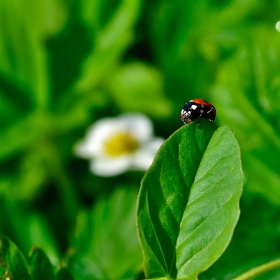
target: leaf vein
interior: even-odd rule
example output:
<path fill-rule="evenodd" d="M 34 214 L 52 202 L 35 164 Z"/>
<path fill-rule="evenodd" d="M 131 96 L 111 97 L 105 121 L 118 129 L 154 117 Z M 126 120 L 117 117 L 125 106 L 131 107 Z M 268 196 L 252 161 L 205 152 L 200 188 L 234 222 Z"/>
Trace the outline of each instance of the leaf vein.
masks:
<path fill-rule="evenodd" d="M 187 205 L 190 205 L 196 201 L 200 198 L 207 192 L 213 188 L 220 182 L 230 173 L 231 173 L 234 168 L 236 165 L 235 163 L 228 172 L 224 173 L 224 175 L 223 176 L 219 178 L 219 180 L 212 183 L 211 186 L 210 186 L 199 194 L 199 196 L 198 196 Z M 195 183 L 199 182 L 202 178 L 202 177 L 197 181 Z"/>
<path fill-rule="evenodd" d="M 231 222 L 229 218 L 228 221 L 223 228 L 222 227 L 219 233 L 216 237 L 216 238 L 211 240 L 207 245 L 207 246 L 204 247 L 198 251 L 188 260 L 178 267 L 178 271 L 179 270 L 188 263 L 194 258 L 194 256 L 198 254 L 204 250 L 205 250 L 214 242 L 215 242 L 218 237 L 221 236 L 222 232 L 223 233 L 225 227 Z"/>
<path fill-rule="evenodd" d="M 227 201 L 224 203 L 212 213 L 202 220 L 196 228 L 188 234 L 182 242 L 176 246 L 178 248 L 188 241 L 189 240 L 187 240 L 189 236 L 198 230 L 200 226 L 204 223 L 211 217 L 224 207 L 229 203 L 234 196 L 234 192 L 230 197 L 228 197 Z"/>
<path fill-rule="evenodd" d="M 164 263 L 166 267 L 164 268 L 160 262 L 159 261 L 160 265 L 164 271 L 165 271 L 169 270 L 167 269 L 167 265 L 164 253 L 163 254 L 162 248 L 160 244 L 160 242 L 157 235 L 157 231 L 155 229 L 154 223 L 151 221 L 153 221 L 150 213 L 150 209 L 151 208 L 147 207 L 148 208 L 147 210 L 149 219 L 151 222 L 152 228 L 155 235 L 156 240 L 158 244 L 160 251 L 163 257 Z M 149 193 L 148 191 L 147 194 L 146 199 L 148 200 L 147 195 L 148 197 Z M 145 205 L 149 205 L 148 201 L 147 204 Z"/>

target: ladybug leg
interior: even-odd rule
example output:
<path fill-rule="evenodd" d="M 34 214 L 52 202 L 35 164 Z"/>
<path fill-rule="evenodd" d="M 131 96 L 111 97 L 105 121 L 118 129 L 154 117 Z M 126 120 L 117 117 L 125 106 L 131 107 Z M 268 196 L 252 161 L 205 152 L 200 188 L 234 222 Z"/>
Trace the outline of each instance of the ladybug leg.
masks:
<path fill-rule="evenodd" d="M 200 124 L 200 119 L 202 116 L 204 112 L 203 110 L 200 110 L 200 114 L 198 118 L 197 117 L 197 122 L 199 126 Z"/>

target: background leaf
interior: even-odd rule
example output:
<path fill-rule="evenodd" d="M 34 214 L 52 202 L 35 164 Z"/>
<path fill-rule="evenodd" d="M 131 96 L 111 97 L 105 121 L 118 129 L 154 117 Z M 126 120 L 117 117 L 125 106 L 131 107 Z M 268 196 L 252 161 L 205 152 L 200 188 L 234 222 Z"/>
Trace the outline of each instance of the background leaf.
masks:
<path fill-rule="evenodd" d="M 280 59 L 280 52 L 278 46 L 280 43 L 279 33 L 257 26 L 249 29 L 250 39 L 244 41 L 243 45 L 239 47 L 235 55 L 230 59 L 220 65 L 215 82 L 211 89 L 212 96 L 217 108 L 222 123 L 228 123 L 235 131 L 238 139 L 242 144 L 242 150 L 244 157 L 244 170 L 248 180 L 247 189 L 251 192 L 261 193 L 271 200 L 275 203 L 280 204 L 280 169 L 278 164 L 280 155 L 280 138 L 279 129 L 280 125 L 278 116 L 280 111 L 279 100 L 280 79 L 278 62 Z M 270 39 L 266 40 L 268 33 Z"/>
<path fill-rule="evenodd" d="M 22 207 L 18 204 L 14 202 L 6 201 L 1 201 L 1 219 L 6 223 L 2 222 L 2 227 L 1 234 L 2 234 L 8 231 L 11 237 L 15 242 L 22 252 L 26 255 L 29 253 L 32 246 L 36 246 L 42 248 L 48 257 L 54 264 L 58 263 L 61 257 L 60 255 L 59 248 L 55 239 L 52 231 L 49 224 L 43 216 L 39 213 L 32 212 Z"/>
<path fill-rule="evenodd" d="M 56 276 L 56 280 L 74 280 L 73 276 L 70 273 L 66 268 L 61 268 L 57 271 Z"/>
<path fill-rule="evenodd" d="M 30 270 L 32 280 L 55 280 L 55 276 L 54 273 L 53 268 L 47 256 L 46 255 L 40 248 L 34 247 L 31 252 L 31 254 L 29 258 Z"/>
<path fill-rule="evenodd" d="M 131 110 L 136 111 L 142 111 L 156 118 L 166 118 L 171 112 L 174 109 L 171 102 L 166 99 L 163 93 L 163 81 L 162 77 L 158 71 L 150 66 L 137 62 L 130 63 L 120 68 L 112 78 L 109 85 L 110 90 L 114 97 L 116 103 L 123 111 L 127 111 Z"/>
<path fill-rule="evenodd" d="M 226 127 L 219 127 L 203 118 L 200 126 L 195 122 L 183 127 L 173 134 L 161 147 L 151 167 L 142 181 L 138 204 L 138 228 L 144 254 L 144 266 L 147 279 L 164 276 L 173 278 L 194 277 L 213 263 L 223 252 L 230 240 L 239 215 L 238 205 L 243 183 L 239 147 L 231 131 Z M 200 251 L 205 254 L 201 259 L 194 255 Z M 215 249 L 218 238 L 220 238 L 221 244 Z M 184 269 L 193 261 L 191 268 Z M 219 223 L 222 216 L 224 223 Z M 184 240 L 189 240 L 185 244 Z M 214 223 L 215 227 L 210 226 Z"/>
<path fill-rule="evenodd" d="M 128 45 L 130 45 L 133 39 L 133 34 L 132 29 L 137 19 L 140 9 L 141 2 L 138 0 L 129 0 L 119 1 L 114 4 L 110 3 L 110 17 L 107 12 L 103 12 L 104 2 L 106 7 L 106 4 L 111 1 L 97 1 L 94 3 L 88 0 L 81 2 L 81 11 L 88 26 L 90 38 L 94 44 L 92 51 L 88 56 L 82 68 L 82 73 L 75 87 L 76 91 L 84 93 L 97 86 L 102 80 L 107 78 L 111 73 L 112 69 L 116 66 L 118 58 L 124 53 Z"/>
<path fill-rule="evenodd" d="M 50 85 L 48 73 L 47 58 L 47 53 L 44 45 L 42 41 L 50 30 L 49 20 L 48 18 L 58 7 L 58 5 L 49 5 L 48 11 L 51 13 L 46 13 L 47 1 L 42 1 L 38 3 L 32 0 L 26 1 L 1 1 L 0 6 L 1 28 L 0 37 L 0 76 L 5 79 L 23 88 L 26 94 L 25 98 L 30 101 L 31 106 L 43 109 L 48 108 L 50 100 Z M 55 23 L 57 23 L 54 19 L 52 28 L 56 29 Z M 34 17 L 37 23 L 35 26 L 33 23 Z M 52 0 L 53 4 L 59 1 Z"/>
<path fill-rule="evenodd" d="M 92 279 L 90 275 L 94 275 L 95 279 L 129 279 L 138 274 L 140 270 L 142 257 L 139 242 L 137 237 L 135 219 L 135 211 L 137 195 L 137 191 L 133 189 L 123 189 L 119 188 L 107 199 L 103 199 L 99 200 L 93 210 L 89 212 L 81 212 L 77 220 L 75 244 L 74 247 L 77 251 L 70 261 L 70 266 L 73 267 L 73 273 L 76 279 Z"/>
<path fill-rule="evenodd" d="M 12 279 L 17 280 L 31 280 L 31 279 L 28 273 L 28 269 L 26 261 L 23 255 L 22 254 L 18 249 L 8 238 L 4 237 L 0 237 L 0 265 L 6 268 L 8 273 L 7 276 Z"/>

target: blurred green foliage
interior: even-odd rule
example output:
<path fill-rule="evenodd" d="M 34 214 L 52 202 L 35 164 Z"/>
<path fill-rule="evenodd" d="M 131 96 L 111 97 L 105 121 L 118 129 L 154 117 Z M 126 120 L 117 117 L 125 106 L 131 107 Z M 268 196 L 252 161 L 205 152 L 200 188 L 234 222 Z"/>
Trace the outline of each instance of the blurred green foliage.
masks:
<path fill-rule="evenodd" d="M 93 207 L 101 195 L 106 200 L 121 182 L 124 189 L 137 190 L 143 172 L 132 172 L 111 178 L 103 179 L 89 173 L 87 162 L 76 158 L 72 153 L 73 146 L 84 134 L 87 128 L 96 120 L 106 116 L 114 116 L 126 111 L 139 111 L 145 113 L 154 121 L 156 134 L 167 137 L 182 124 L 179 117 L 180 110 L 187 101 L 196 97 L 206 98 L 217 107 L 217 123 L 231 126 L 241 146 L 246 184 L 241 206 L 241 218 L 231 244 L 220 260 L 201 277 L 205 279 L 229 279 L 254 265 L 279 257 L 280 165 L 280 124 L 279 120 L 280 106 L 280 33 L 275 30 L 275 24 L 280 18 L 280 2 L 275 0 L 224 0 L 175 1 L 159 0 L 150 1 L 138 0 L 40 0 L 0 0 L 0 234 L 10 237 L 26 255 L 32 246 L 36 245 L 43 249 L 53 263 L 59 263 L 73 245 L 75 228 L 80 225 L 81 209 Z M 79 263 L 97 261 L 94 246 L 96 235 L 92 233 L 91 240 L 84 246 L 93 249 L 90 253 L 80 255 Z M 114 223 L 124 220 L 131 224 L 123 229 L 124 236 L 129 236 L 135 222 L 132 214 L 130 218 L 119 215 Z M 115 279 L 110 276 L 101 275 L 110 269 L 118 269 L 116 262 L 96 275 L 92 271 L 89 279 Z M 136 277 L 140 270 L 141 261 L 137 257 L 130 275 L 122 278 Z M 276 271 L 270 279 L 278 279 L 280 272 Z"/>

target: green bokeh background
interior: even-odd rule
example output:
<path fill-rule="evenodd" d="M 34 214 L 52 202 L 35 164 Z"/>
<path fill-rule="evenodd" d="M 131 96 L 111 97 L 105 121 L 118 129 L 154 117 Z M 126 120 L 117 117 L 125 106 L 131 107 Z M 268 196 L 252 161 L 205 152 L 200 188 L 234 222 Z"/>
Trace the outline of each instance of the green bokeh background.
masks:
<path fill-rule="evenodd" d="M 114 0 L 0 0 L 0 234 L 10 237 L 26 255 L 34 244 L 41 247 L 55 264 L 62 262 L 69 266 L 76 279 L 143 279 L 141 268 L 141 255 L 135 229 L 135 200 L 143 172 L 130 172 L 110 178 L 102 178 L 90 173 L 87 161 L 75 157 L 72 146 L 83 137 L 88 127 L 101 117 L 116 116 L 125 112 L 141 112 L 149 116 L 154 124 L 155 134 L 166 138 L 182 125 L 179 114 L 184 104 L 192 98 L 203 98 L 213 103 L 217 110 L 217 125 L 227 124 L 232 128 L 241 146 L 245 179 L 244 193 L 241 203 L 241 217 L 230 245 L 223 256 L 207 271 L 201 275 L 200 279 L 229 279 L 258 264 L 280 257 L 280 33 L 276 31 L 275 24 L 280 18 L 280 2 L 275 0 L 233 0 L 229 1 L 211 0 L 188 1 L 184 0 Z M 276 270 L 257 279 L 280 279 L 280 271 Z"/>

